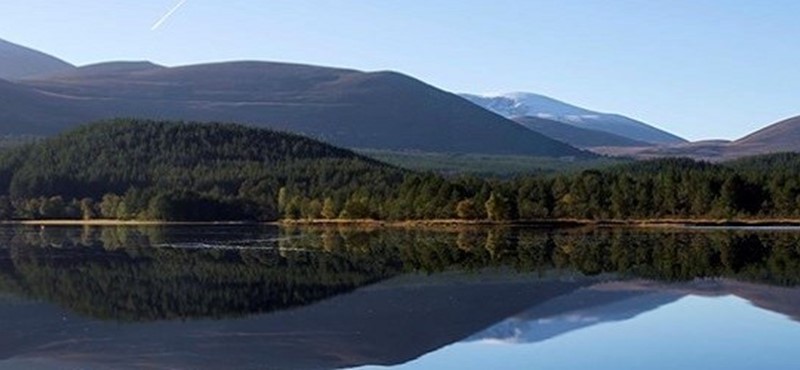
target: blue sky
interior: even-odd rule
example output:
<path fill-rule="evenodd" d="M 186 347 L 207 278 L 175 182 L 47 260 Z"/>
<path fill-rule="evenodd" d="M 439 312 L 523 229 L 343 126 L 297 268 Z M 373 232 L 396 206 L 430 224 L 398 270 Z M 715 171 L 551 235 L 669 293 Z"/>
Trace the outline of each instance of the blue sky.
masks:
<path fill-rule="evenodd" d="M 53 54 L 78 65 L 110 60 L 149 60 L 168 65 L 247 59 L 296 62 L 374 70 L 398 70 L 453 92 L 483 93 L 525 91 L 540 93 L 595 110 L 624 113 L 691 139 L 734 138 L 783 118 L 800 114 L 800 21 L 800 2 L 793 0 L 672 0 L 668 1 L 558 0 L 293 0 L 190 0 L 157 30 L 150 27 L 179 0 L 3 0 L 0 4 L 0 37 Z"/>

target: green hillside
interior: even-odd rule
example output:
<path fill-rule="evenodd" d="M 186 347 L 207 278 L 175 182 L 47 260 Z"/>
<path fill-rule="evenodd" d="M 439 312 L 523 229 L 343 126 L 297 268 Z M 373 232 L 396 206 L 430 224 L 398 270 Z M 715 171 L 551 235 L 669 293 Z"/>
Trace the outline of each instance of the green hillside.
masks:
<path fill-rule="evenodd" d="M 18 218 L 54 217 L 60 218 L 93 217 L 186 220 L 239 219 L 269 220 L 278 218 L 278 200 L 297 189 L 303 196 L 325 198 L 351 193 L 367 183 L 374 192 L 402 181 L 402 171 L 349 151 L 296 135 L 230 124 L 204 124 L 125 120 L 117 120 L 84 126 L 68 133 L 44 141 L 5 152 L 0 158 L 0 191 L 8 195 Z M 72 199 L 81 200 L 72 205 L 68 204 Z M 34 200 L 19 204 L 22 199 Z"/>

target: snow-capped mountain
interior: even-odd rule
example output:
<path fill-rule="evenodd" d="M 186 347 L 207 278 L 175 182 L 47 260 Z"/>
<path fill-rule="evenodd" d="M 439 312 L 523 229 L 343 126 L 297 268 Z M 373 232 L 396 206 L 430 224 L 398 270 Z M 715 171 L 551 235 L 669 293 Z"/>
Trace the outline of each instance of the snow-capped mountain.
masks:
<path fill-rule="evenodd" d="M 639 141 L 655 144 L 674 144 L 687 142 L 686 140 L 677 136 L 639 121 L 621 115 L 596 112 L 579 107 L 541 95 L 530 93 L 510 93 L 499 95 L 489 96 L 462 94 L 464 98 L 491 111 L 509 118 L 528 117 L 534 117 L 552 120 L 583 128 L 607 132 Z"/>

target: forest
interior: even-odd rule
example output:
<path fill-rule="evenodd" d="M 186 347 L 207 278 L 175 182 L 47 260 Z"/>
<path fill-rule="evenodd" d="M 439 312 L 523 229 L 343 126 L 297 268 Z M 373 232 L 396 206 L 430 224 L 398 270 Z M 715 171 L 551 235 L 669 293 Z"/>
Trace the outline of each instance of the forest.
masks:
<path fill-rule="evenodd" d="M 754 157 L 723 163 L 710 163 L 684 159 L 666 159 L 629 163 L 571 173 L 518 176 L 507 180 L 460 175 L 449 176 L 403 169 L 302 136 L 233 124 L 209 124 L 128 120 L 93 123 L 56 137 L 3 151 L 0 155 L 0 220 L 46 219 L 98 219 L 192 221 L 310 219 L 352 219 L 407 220 L 451 219 L 503 221 L 524 221 L 562 219 L 593 220 L 698 219 L 784 219 L 800 217 L 800 155 L 788 153 Z"/>

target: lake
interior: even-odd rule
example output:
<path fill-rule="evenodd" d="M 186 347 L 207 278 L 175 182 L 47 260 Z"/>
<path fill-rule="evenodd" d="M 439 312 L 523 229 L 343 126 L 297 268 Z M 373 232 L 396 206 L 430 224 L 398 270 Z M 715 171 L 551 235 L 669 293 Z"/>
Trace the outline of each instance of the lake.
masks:
<path fill-rule="evenodd" d="M 0 369 L 345 369 L 796 369 L 800 359 L 800 288 L 800 231 L 793 229 L 726 229 L 542 228 L 379 229 L 336 227 L 206 226 L 132 227 L 51 227 L 7 226 L 0 228 Z"/>

